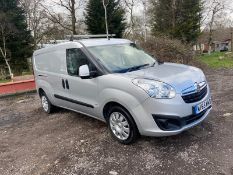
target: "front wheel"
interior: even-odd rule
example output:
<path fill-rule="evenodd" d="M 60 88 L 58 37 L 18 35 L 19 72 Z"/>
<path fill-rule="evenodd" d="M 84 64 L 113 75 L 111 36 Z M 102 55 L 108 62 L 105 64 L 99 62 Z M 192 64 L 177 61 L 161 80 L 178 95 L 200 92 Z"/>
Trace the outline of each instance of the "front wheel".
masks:
<path fill-rule="evenodd" d="M 134 142 L 135 142 L 138 137 L 138 130 L 136 125 L 133 119 L 129 113 L 123 108 L 118 106 L 117 106 L 111 108 L 108 114 L 108 123 L 110 131 L 113 137 L 118 141 L 123 144 L 130 144 Z"/>

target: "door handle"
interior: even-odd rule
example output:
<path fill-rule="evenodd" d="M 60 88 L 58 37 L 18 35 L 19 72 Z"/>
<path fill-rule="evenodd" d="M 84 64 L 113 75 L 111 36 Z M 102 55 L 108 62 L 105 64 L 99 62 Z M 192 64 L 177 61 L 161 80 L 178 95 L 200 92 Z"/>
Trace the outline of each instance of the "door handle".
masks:
<path fill-rule="evenodd" d="M 65 82 L 63 78 L 62 80 L 62 86 L 64 90 L 65 88 Z"/>
<path fill-rule="evenodd" d="M 39 74 L 38 76 L 41 77 L 48 77 L 48 75 Z"/>
<path fill-rule="evenodd" d="M 69 88 L 69 84 L 68 80 L 65 81 L 66 87 L 68 90 Z"/>

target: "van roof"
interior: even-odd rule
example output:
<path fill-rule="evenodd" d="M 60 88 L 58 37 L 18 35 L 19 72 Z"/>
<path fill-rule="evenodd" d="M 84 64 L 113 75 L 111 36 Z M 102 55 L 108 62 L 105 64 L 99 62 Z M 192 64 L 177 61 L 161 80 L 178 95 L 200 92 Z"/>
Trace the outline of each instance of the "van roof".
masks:
<path fill-rule="evenodd" d="M 78 41 L 83 44 L 87 47 L 98 46 L 104 45 L 108 45 L 123 44 L 132 43 L 132 41 L 125 39 L 118 39 L 112 38 L 108 40 L 109 39 L 104 38 L 102 39 L 83 39 Z"/>
<path fill-rule="evenodd" d="M 34 52 L 34 55 L 38 55 L 50 52 L 59 50 L 64 49 L 71 48 L 82 47 L 81 45 L 76 42 L 67 41 L 63 40 L 65 41 L 63 43 L 55 44 L 51 44 L 47 47 L 39 49 Z"/>
<path fill-rule="evenodd" d="M 110 45 L 123 44 L 127 44 L 132 43 L 132 41 L 125 39 L 118 39 L 112 38 L 109 40 L 106 38 L 102 39 L 85 39 L 70 41 L 66 41 L 65 39 L 63 43 L 55 44 L 45 48 L 40 49 L 34 52 L 34 55 L 37 55 L 45 53 L 51 51 L 55 51 L 55 50 L 67 48 L 76 47 L 77 47 L 79 44 L 81 48 L 82 46 L 78 43 L 80 43 L 87 47 L 99 46 Z"/>

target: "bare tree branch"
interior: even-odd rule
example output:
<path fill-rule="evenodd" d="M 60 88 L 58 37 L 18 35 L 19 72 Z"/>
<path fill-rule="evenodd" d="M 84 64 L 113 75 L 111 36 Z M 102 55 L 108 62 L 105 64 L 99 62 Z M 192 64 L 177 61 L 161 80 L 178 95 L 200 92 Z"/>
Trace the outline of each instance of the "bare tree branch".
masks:
<path fill-rule="evenodd" d="M 215 20 L 217 14 L 224 9 L 224 3 L 223 5 L 222 1 L 218 0 L 213 0 L 212 4 L 211 15 L 211 20 L 209 24 L 209 37 L 208 41 L 209 51 L 208 51 L 210 55 L 211 50 L 211 46 L 213 38 L 213 27 Z"/>
<path fill-rule="evenodd" d="M 67 15 L 71 18 L 70 25 L 64 24 L 65 23 L 61 20 L 61 16 L 60 16 L 56 13 L 53 12 L 46 7 L 44 5 L 44 7 L 49 15 L 49 19 L 53 22 L 58 24 L 63 28 L 72 32 L 74 35 L 77 34 L 76 23 L 77 25 L 77 11 L 83 6 L 86 1 L 87 0 L 59 0 L 59 2 L 55 1 L 52 1 L 54 4 L 64 8 L 69 12 L 69 15 Z"/>
<path fill-rule="evenodd" d="M 135 26 L 134 13 L 134 9 L 136 5 L 136 0 L 125 0 L 123 1 L 126 8 L 126 10 L 129 14 L 130 18 L 130 28 L 129 30 L 133 37 L 135 36 Z"/>
<path fill-rule="evenodd" d="M 12 25 L 9 21 L 8 22 L 4 13 L 0 13 L 0 26 L 1 32 L 0 36 L 1 36 L 0 48 L 1 54 L 5 62 L 8 69 L 9 73 L 11 77 L 11 79 L 13 79 L 13 75 L 10 64 L 9 64 L 8 60 L 6 44 L 7 40 L 6 39 L 9 35 L 13 35 L 14 33 L 14 28 L 13 23 Z"/>
<path fill-rule="evenodd" d="M 58 24 L 63 28 L 67 30 L 72 31 L 72 29 L 66 26 L 62 20 L 60 15 L 55 13 L 51 12 L 51 10 L 49 10 L 46 6 L 42 5 L 46 12 L 48 19 L 54 23 Z"/>

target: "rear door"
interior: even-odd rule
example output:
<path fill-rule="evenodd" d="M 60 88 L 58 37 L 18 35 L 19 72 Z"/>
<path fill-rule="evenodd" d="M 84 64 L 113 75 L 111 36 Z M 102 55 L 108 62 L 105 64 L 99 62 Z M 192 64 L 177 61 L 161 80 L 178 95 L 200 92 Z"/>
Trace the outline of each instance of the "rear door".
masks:
<path fill-rule="evenodd" d="M 91 115 L 96 115 L 96 109 L 98 106 L 97 100 L 98 96 L 99 89 L 98 86 L 98 76 L 97 78 L 87 79 L 81 79 L 79 76 L 79 67 L 83 65 L 88 65 L 90 70 L 90 71 L 95 69 L 95 67 L 90 61 L 80 48 L 72 48 L 66 50 L 66 63 L 68 75 L 63 78 L 65 78 L 66 96 L 64 100 L 70 102 L 71 106 L 72 109 Z"/>
<path fill-rule="evenodd" d="M 70 104 L 63 100 L 57 97 L 62 96 L 66 96 L 67 93 L 65 85 L 65 79 L 67 74 L 66 67 L 66 49 L 64 48 L 59 48 L 61 49 L 56 49 L 56 50 L 47 54 L 47 60 L 50 62 L 48 63 L 50 66 L 50 71 L 48 74 L 48 79 L 51 85 L 53 91 L 52 92 L 54 99 L 54 105 L 66 108 L 70 108 Z"/>
<path fill-rule="evenodd" d="M 36 56 L 34 63 L 35 76 L 38 87 L 42 88 L 45 92 L 49 98 L 52 103 L 53 104 L 57 106 L 68 107 L 68 106 L 64 104 L 61 100 L 55 98 L 56 93 L 57 94 L 65 96 L 65 88 L 62 82 L 63 77 L 67 74 L 66 69 L 66 49 L 59 48 L 61 49 L 52 50 L 48 50 L 48 51 L 43 53 Z"/>

